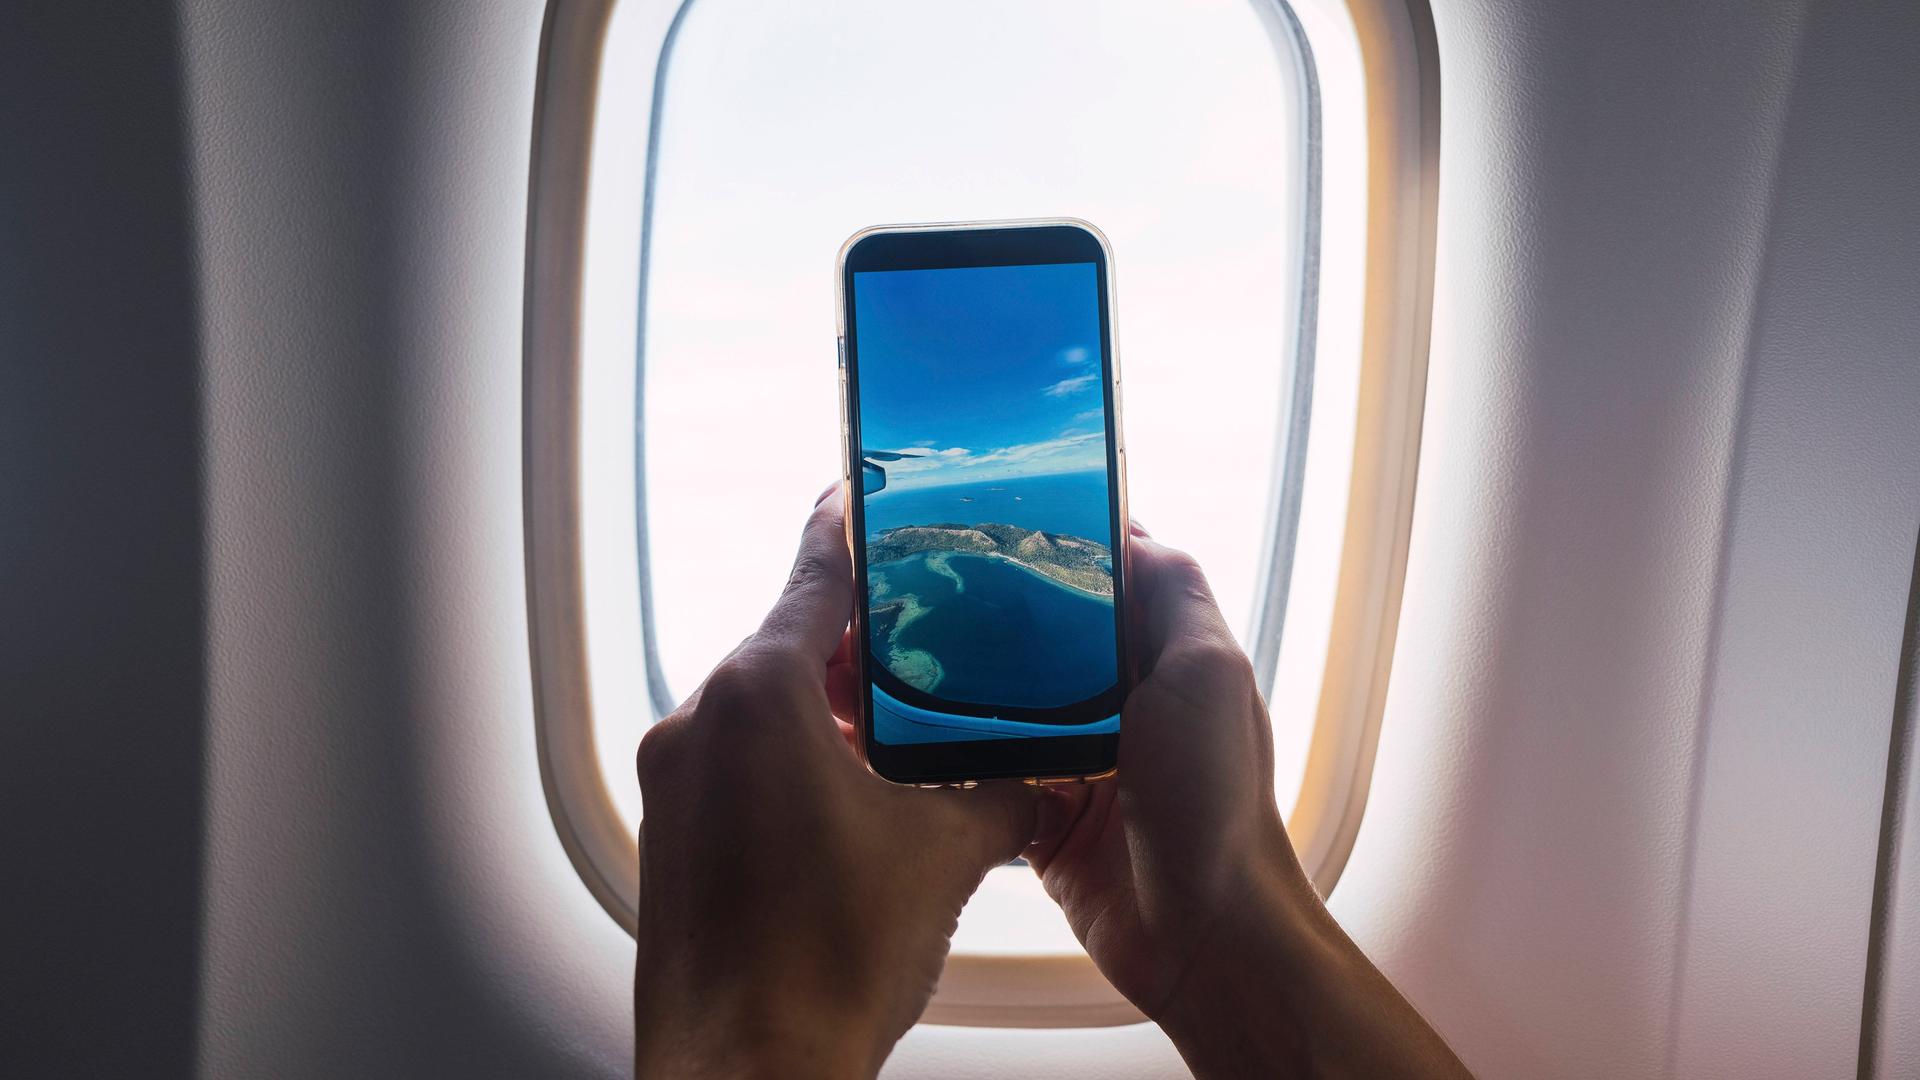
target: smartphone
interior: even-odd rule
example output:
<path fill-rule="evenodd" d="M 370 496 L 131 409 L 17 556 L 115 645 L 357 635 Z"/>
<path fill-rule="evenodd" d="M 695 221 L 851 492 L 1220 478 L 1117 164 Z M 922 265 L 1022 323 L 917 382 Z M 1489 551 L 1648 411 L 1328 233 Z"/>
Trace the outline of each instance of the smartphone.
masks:
<path fill-rule="evenodd" d="M 1128 675 L 1124 597 L 1128 534 L 1118 365 L 1113 346 L 1112 259 L 1105 237 L 1084 221 L 1057 220 L 872 227 L 849 239 L 839 259 L 840 365 L 848 534 L 857 584 L 853 628 L 860 672 L 858 728 L 864 759 L 875 774 L 902 785 L 961 785 L 1002 777 L 1045 783 L 1100 779 L 1114 772 Z"/>

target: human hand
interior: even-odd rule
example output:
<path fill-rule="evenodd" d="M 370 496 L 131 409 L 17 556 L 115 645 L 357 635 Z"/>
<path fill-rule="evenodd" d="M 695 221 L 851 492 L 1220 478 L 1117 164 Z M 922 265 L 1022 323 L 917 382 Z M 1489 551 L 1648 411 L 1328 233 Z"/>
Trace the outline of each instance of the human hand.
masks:
<path fill-rule="evenodd" d="M 1114 782 L 1049 790 L 1040 809 L 1039 834 L 1026 854 L 1099 968 L 1118 990 L 1152 1019 L 1168 1013 L 1187 971 L 1223 922 L 1243 917 L 1249 907 L 1287 894 L 1296 903 L 1316 902 L 1293 854 L 1273 792 L 1273 753 L 1270 723 L 1249 662 L 1231 634 L 1200 570 L 1189 556 L 1154 542 L 1136 527 L 1131 537 L 1128 567 L 1129 625 L 1138 677 L 1123 708 L 1118 775 Z"/>
<path fill-rule="evenodd" d="M 1113 782 L 1047 792 L 1028 857 L 1099 969 L 1123 995 L 1164 1028 L 1197 1076 L 1261 1075 L 1456 1077 L 1469 1075 L 1447 1046 L 1332 919 L 1294 856 L 1274 794 L 1272 729 L 1249 662 L 1234 640 L 1194 560 L 1152 541 L 1135 527 L 1128 564 L 1131 636 L 1139 676 L 1123 709 L 1118 775 Z"/>
<path fill-rule="evenodd" d="M 689 701 L 645 735 L 637 758 L 644 807 L 635 999 L 637 1076 L 874 1076 L 890 1048 L 924 1010 L 940 973 L 961 908 L 989 869 L 1016 855 L 1032 835 L 1035 791 L 1017 783 L 986 784 L 969 791 L 892 786 L 862 768 L 836 723 L 833 704 L 850 693 L 853 643 L 846 633 L 854 590 L 843 528 L 842 496 L 837 488 L 822 499 L 808 522 L 788 585 L 761 627 L 717 667 Z"/>

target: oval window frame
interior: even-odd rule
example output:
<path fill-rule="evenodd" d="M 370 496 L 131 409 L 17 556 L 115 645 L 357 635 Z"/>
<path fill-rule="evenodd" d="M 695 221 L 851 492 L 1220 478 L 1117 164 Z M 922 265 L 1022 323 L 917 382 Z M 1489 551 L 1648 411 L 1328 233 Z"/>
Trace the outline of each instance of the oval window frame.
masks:
<path fill-rule="evenodd" d="M 1293 42 L 1308 80 L 1308 258 L 1301 299 L 1304 314 L 1319 309 L 1318 255 L 1330 235 L 1363 251 L 1353 285 L 1359 359 L 1354 448 L 1325 663 L 1303 779 L 1288 826 L 1304 865 L 1323 895 L 1334 887 L 1360 826 L 1384 707 L 1410 532 L 1431 311 L 1438 138 L 1438 74 L 1430 14 L 1417 0 L 1248 0 L 1273 17 L 1276 42 Z M 588 281 L 597 223 L 599 240 L 640 260 L 652 191 L 644 182 L 637 223 L 608 208 L 631 191 L 594 190 L 593 165 L 605 152 L 606 52 L 616 10 L 625 4 L 623 31 L 657 44 L 658 62 L 625 91 L 651 103 L 644 132 L 658 130 L 659 88 L 676 28 L 693 0 L 550 0 L 542 30 L 532 140 L 524 339 L 523 480 L 529 625 L 538 754 L 544 790 L 560 841 L 587 886 L 614 919 L 633 930 L 639 887 L 637 846 L 612 796 L 595 738 L 586 516 L 582 398 L 591 296 Z M 981 1026 L 1078 1027 L 1137 1022 L 1142 1016 L 1110 987 L 1085 955 L 953 954 L 924 1021 Z M 1318 319 L 1303 318 L 1280 468 L 1270 557 L 1251 651 L 1269 689 L 1284 621 Z M 1366 185 L 1337 235 L 1315 192 L 1328 153 L 1360 154 Z M 1340 81 L 1342 118 L 1330 146 L 1318 85 L 1329 77 Z M 657 714 L 673 708 L 651 648 L 645 646 L 646 694 Z M 636 579 L 644 575 L 643 494 L 636 486 L 632 565 Z M 634 587 L 643 642 L 651 632 L 643 588 Z M 651 137 L 645 176 L 653 175 Z"/>

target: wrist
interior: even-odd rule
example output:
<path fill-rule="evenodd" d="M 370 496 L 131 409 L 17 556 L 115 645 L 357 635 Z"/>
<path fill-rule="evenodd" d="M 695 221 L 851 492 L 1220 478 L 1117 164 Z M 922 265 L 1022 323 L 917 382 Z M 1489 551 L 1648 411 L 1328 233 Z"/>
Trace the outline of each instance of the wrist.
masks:
<path fill-rule="evenodd" d="M 778 990 L 769 979 L 728 980 L 743 993 L 705 992 L 699 988 L 643 990 L 635 996 L 637 1077 L 739 1078 L 835 1078 L 875 1076 L 892 1043 L 880 1018 L 822 995 Z"/>
<path fill-rule="evenodd" d="M 1155 1017 L 1197 1076 L 1237 1076 L 1294 1065 L 1303 1068 L 1314 1061 L 1310 1000 L 1341 979 L 1347 940 L 1287 850 L 1283 857 L 1256 860 L 1237 894 L 1236 906 L 1215 919 L 1215 930 L 1199 948 L 1160 1015 Z"/>
<path fill-rule="evenodd" d="M 1266 1075 L 1466 1077 L 1470 1076 L 1442 1039 L 1338 925 L 1290 858 L 1279 874 L 1262 874 L 1243 917 L 1226 921 L 1224 931 L 1202 949 L 1160 1022 L 1197 1077 Z"/>
<path fill-rule="evenodd" d="M 749 1031 L 730 1025 L 667 1033 L 638 1032 L 636 1077 L 682 1077 L 692 1080 L 789 1080 L 841 1080 L 848 1077 L 873 1077 L 883 1056 L 828 1033 L 799 1033 L 788 1031 Z"/>
<path fill-rule="evenodd" d="M 636 1076 L 702 1078 L 803 1080 L 875 1076 L 885 1055 L 863 1031 L 830 1021 L 796 1016 L 774 1021 L 719 1017 L 693 1021 L 663 1018 L 658 1024 L 641 1017 L 637 1027 Z"/>

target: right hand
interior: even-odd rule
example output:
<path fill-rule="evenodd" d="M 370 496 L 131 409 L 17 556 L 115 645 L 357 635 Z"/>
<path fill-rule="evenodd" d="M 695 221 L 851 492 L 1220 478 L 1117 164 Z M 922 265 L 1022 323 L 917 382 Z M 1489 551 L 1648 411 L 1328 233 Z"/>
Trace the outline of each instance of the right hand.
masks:
<path fill-rule="evenodd" d="M 1194 560 L 1148 539 L 1136 527 L 1128 566 L 1137 680 L 1123 710 L 1118 776 L 1112 782 L 1048 791 L 1037 813 L 1036 837 L 1026 854 L 1097 966 L 1118 990 L 1164 1029 L 1197 1076 L 1272 1075 L 1444 1078 L 1469 1075 L 1445 1043 L 1328 914 L 1293 853 L 1274 794 L 1271 726 L 1248 660 L 1233 639 Z"/>
<path fill-rule="evenodd" d="M 1116 781 L 1049 790 L 1039 812 L 1038 837 L 1025 853 L 1096 964 L 1113 985 L 1151 1019 L 1166 1017 L 1192 966 L 1219 945 L 1217 928 L 1245 920 L 1276 902 L 1319 908 L 1317 900 L 1293 853 L 1274 794 L 1272 733 L 1250 662 L 1232 635 L 1192 557 L 1154 542 L 1135 526 L 1128 565 L 1131 640 L 1139 676 L 1124 706 Z"/>

